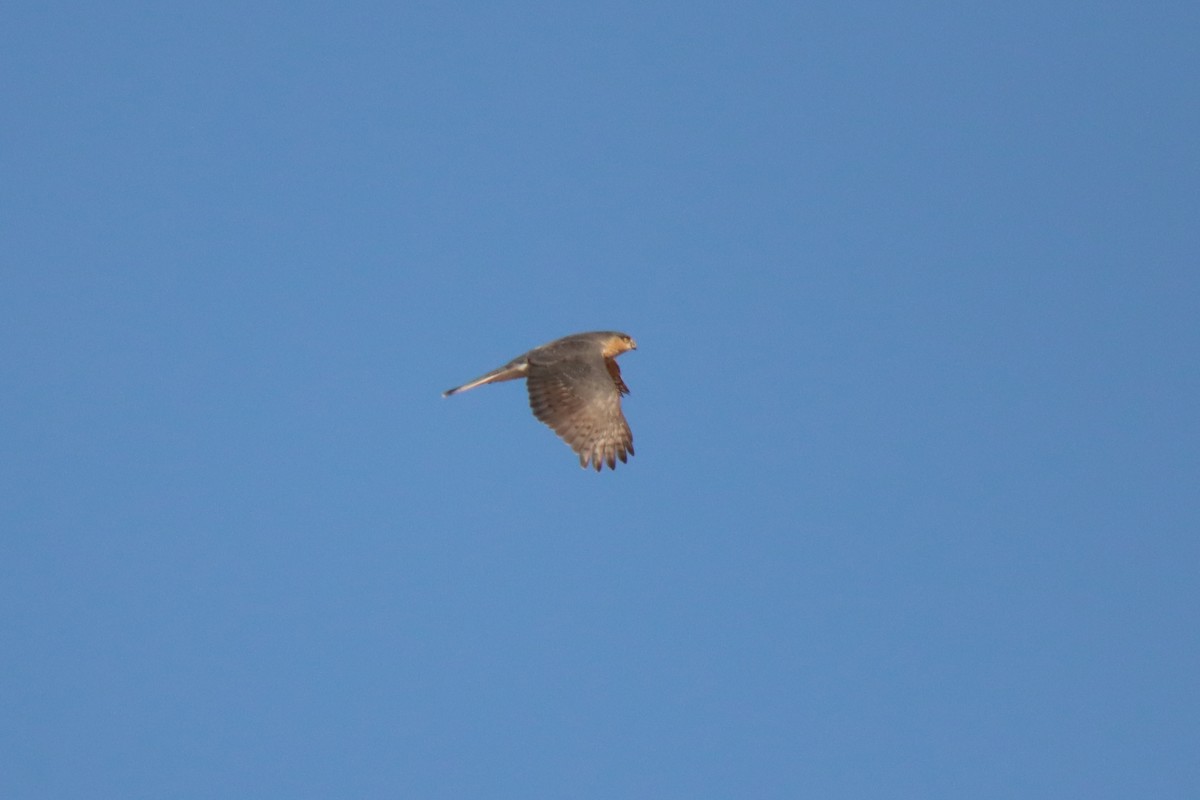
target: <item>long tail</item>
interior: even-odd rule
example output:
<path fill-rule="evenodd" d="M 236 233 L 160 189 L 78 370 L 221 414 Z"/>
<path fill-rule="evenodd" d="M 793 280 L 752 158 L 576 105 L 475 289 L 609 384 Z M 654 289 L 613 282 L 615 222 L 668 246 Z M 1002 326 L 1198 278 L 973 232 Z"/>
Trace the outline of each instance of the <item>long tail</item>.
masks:
<path fill-rule="evenodd" d="M 447 397 L 482 385 L 522 378 L 526 376 L 528 369 L 528 362 L 521 359 L 512 362 L 485 374 L 463 385 L 446 390 L 442 396 Z"/>

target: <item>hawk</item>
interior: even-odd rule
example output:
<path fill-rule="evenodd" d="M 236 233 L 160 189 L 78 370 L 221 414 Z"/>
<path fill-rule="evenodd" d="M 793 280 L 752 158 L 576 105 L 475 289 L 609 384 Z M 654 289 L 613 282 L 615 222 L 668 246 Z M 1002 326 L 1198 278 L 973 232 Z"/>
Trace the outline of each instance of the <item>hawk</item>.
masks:
<path fill-rule="evenodd" d="M 611 331 L 572 334 L 534 349 L 467 383 L 443 392 L 445 397 L 483 385 L 522 378 L 526 378 L 530 406 L 535 417 L 547 425 L 578 454 L 581 467 L 586 468 L 591 464 L 599 472 L 605 462 L 613 470 L 618 457 L 623 464 L 634 451 L 631 431 L 621 409 L 620 397 L 630 391 L 624 382 L 615 358 L 624 352 L 636 349 L 636 342 L 627 334 Z"/>

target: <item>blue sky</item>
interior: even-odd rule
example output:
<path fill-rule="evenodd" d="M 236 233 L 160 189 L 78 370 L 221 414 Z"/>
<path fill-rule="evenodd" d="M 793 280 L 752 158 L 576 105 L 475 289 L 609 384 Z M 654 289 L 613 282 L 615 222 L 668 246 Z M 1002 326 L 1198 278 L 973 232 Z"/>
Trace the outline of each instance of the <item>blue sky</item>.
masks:
<path fill-rule="evenodd" d="M 0 794 L 6 797 L 823 798 L 1185 797 L 1200 793 L 1200 502 L 1200 225 L 1198 7 L 1183 3 L 963 3 L 201 4 L 114 3 L 15 3 L 0 27 L 0 366 L 0 639 Z M 612 473 L 582 472 L 571 452 L 530 415 L 522 385 L 510 382 L 445 400 L 439 393 L 561 334 L 625 329 L 640 345 L 622 361 L 638 455 Z"/>

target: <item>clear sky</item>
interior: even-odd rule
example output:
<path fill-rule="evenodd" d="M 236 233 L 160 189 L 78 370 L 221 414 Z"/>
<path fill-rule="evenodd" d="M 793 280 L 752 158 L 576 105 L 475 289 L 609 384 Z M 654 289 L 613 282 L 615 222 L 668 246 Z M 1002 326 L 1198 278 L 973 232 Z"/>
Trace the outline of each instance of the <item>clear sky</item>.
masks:
<path fill-rule="evenodd" d="M 1200 13 L 1196 2 L 650 3 L 8 3 L 0 27 L 0 790 L 6 798 L 1176 798 L 1200 796 Z M 520 382 L 443 399 L 439 393 L 554 337 L 597 328 L 629 331 L 640 347 L 622 358 L 637 457 L 598 476 L 531 415 Z"/>

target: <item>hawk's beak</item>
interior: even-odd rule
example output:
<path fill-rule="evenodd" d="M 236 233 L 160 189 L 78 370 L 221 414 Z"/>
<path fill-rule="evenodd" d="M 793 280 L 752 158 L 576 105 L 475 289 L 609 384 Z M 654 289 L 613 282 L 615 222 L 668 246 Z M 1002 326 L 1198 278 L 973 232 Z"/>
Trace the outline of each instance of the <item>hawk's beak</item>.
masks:
<path fill-rule="evenodd" d="M 635 340 L 631 339 L 630 340 L 629 345 L 631 350 L 636 350 L 637 348 L 637 344 Z"/>

